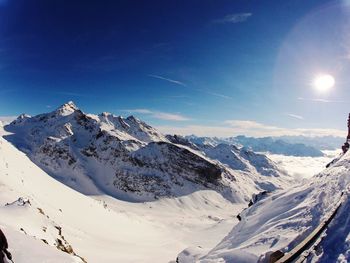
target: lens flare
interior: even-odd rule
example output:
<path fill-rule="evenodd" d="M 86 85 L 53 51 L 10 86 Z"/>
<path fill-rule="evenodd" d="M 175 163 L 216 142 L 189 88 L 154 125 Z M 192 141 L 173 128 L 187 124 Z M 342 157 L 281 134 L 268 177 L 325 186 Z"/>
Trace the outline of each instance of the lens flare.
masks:
<path fill-rule="evenodd" d="M 323 75 L 318 75 L 314 80 L 313 85 L 315 89 L 321 92 L 326 92 L 330 90 L 334 85 L 335 84 L 335 80 L 334 77 L 328 74 L 321 74 Z"/>

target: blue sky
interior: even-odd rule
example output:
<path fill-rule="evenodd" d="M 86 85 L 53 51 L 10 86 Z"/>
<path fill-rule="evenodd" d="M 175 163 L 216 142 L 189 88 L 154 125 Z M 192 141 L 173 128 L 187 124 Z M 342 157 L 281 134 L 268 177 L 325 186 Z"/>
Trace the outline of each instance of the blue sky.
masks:
<path fill-rule="evenodd" d="M 345 129 L 347 115 L 350 110 L 349 73 L 350 24 L 349 1 L 298 0 L 272 1 L 223 1 L 202 0 L 190 1 L 70 1 L 0 0 L 0 116 L 13 116 L 25 112 L 32 115 L 52 110 L 64 102 L 72 100 L 85 112 L 96 113 L 106 111 L 121 115 L 135 115 L 165 132 L 194 133 L 205 135 L 227 136 L 242 133 L 258 136 L 285 134 L 327 134 L 342 135 Z M 320 94 L 311 86 L 315 76 L 324 73 L 331 74 L 337 83 L 328 93 Z"/>

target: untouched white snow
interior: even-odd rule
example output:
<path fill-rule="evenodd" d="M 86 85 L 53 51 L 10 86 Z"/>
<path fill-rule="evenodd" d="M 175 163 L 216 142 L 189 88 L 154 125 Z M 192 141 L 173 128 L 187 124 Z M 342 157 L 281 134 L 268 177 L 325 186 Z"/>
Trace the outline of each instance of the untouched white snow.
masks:
<path fill-rule="evenodd" d="M 16 125 L 25 126 L 17 131 L 18 147 L 23 146 L 30 158 L 40 164 L 47 163 L 46 171 L 60 170 L 56 177 L 66 183 L 59 175 L 65 176 L 70 173 L 69 181 L 78 192 L 57 181 L 31 161 L 28 157 L 0 136 L 0 227 L 7 234 L 15 263 L 66 262 L 77 262 L 174 263 L 177 256 L 180 263 L 216 263 L 265 262 L 269 253 L 280 249 L 286 252 L 315 228 L 320 221 L 326 217 L 350 181 L 350 153 L 346 154 L 328 169 L 316 176 L 311 176 L 319 171 L 331 160 L 332 156 L 316 158 L 270 155 L 271 159 L 283 167 L 292 177 L 283 172 L 268 158 L 245 149 L 224 145 L 206 147 L 202 152 L 187 145 L 172 143 L 155 129 L 131 116 L 126 119 L 106 113 L 92 116 L 90 120 L 70 102 L 51 113 L 39 115 L 32 119 L 24 115 L 16 120 Z M 146 182 L 148 194 L 158 190 L 170 189 L 176 193 L 181 190 L 181 195 L 156 195 L 151 198 L 120 200 L 105 194 L 100 185 L 92 181 L 97 171 L 102 183 L 107 181 L 109 175 L 116 176 L 114 168 L 121 168 L 109 150 L 114 146 L 116 156 L 125 150 L 127 158 L 120 157 L 120 163 L 124 164 L 130 174 L 123 174 L 127 186 L 141 193 Z M 190 181 L 197 178 L 189 174 L 198 164 L 220 169 L 224 184 L 213 188 L 196 186 Z M 176 176 L 172 176 L 171 185 L 162 185 L 158 181 L 136 180 L 135 172 L 163 175 L 169 173 L 168 163 L 174 164 L 174 175 L 178 169 L 185 169 L 181 173 L 191 180 L 176 181 Z M 250 207 L 242 212 L 252 194 L 265 190 L 276 190 L 261 198 Z M 40 148 L 41 141 L 54 148 L 44 149 L 33 156 L 31 150 Z M 345 248 L 339 250 L 338 258 L 347 257 L 348 252 Z M 30 129 L 30 137 L 23 137 L 29 134 L 25 132 L 32 121 L 39 124 Z M 92 141 L 96 147 L 87 147 L 88 137 L 96 138 Z M 88 157 L 77 161 L 82 148 Z M 73 159 L 73 167 L 70 171 L 66 163 Z M 325 244 L 323 258 L 329 254 Z M 236 217 L 239 212 L 242 219 L 239 223 Z M 70 255 L 55 247 L 70 251 Z M 60 143 L 71 137 L 68 144 Z M 0 134 L 7 135 L 1 129 Z M 82 173 L 83 167 L 88 173 Z"/>
<path fill-rule="evenodd" d="M 265 262 L 268 258 L 268 254 L 276 250 L 289 251 L 299 242 L 315 229 L 320 222 L 329 216 L 332 209 L 340 199 L 343 191 L 346 197 L 349 195 L 350 175 L 350 152 L 348 152 L 329 168 L 307 181 L 305 180 L 298 186 L 268 196 L 252 206 L 241 214 L 242 219 L 223 240 L 208 253 L 198 254 L 196 251 L 194 257 L 197 260 L 188 260 L 191 255 L 191 251 L 185 251 L 178 256 L 185 259 L 179 263 L 190 262 L 212 263 L 255 262 Z M 343 239 L 342 245 L 344 244 L 338 253 L 339 262 L 346 262 L 349 258 L 349 246 L 348 235 L 350 227 L 338 222 L 348 222 L 348 210 L 341 212 L 335 219 L 334 224 L 339 224 L 335 229 L 342 228 L 345 232 L 338 236 Z M 331 255 L 330 251 L 332 251 L 330 244 L 334 244 L 337 242 L 329 242 L 324 247 L 325 252 L 324 257 Z M 329 238 L 334 237 L 334 228 L 333 233 Z M 337 262 L 324 260 L 323 262 Z M 348 198 L 344 204 L 348 203 Z"/>
<path fill-rule="evenodd" d="M 82 262 L 79 258 L 61 252 L 54 247 L 56 239 L 60 237 L 56 226 L 61 227 L 63 236 L 78 255 L 84 258 L 89 262 L 137 262 L 162 263 L 175 260 L 177 253 L 190 245 L 199 245 L 207 249 L 213 246 L 222 239 L 232 226 L 237 223 L 236 215 L 242 209 L 242 205 L 233 205 L 215 191 L 203 191 L 179 198 L 169 199 L 146 203 L 131 203 L 120 201 L 104 196 L 94 197 L 105 202 L 92 199 L 73 190 L 53 179 L 34 164 L 21 152 L 0 137 L 0 226 L 8 236 L 10 247 L 16 263 L 47 262 Z M 22 206 L 16 201 L 19 197 L 28 198 L 31 203 Z M 50 245 L 45 244 L 41 239 L 45 239 Z M 5 206 L 6 202 L 12 204 Z"/>

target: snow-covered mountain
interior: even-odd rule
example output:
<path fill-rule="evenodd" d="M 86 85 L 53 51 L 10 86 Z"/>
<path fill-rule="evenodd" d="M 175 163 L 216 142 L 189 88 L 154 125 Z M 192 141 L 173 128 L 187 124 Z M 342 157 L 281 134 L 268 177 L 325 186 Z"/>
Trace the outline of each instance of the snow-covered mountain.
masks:
<path fill-rule="evenodd" d="M 136 262 L 147 263 L 162 263 L 175 260 L 177 252 L 190 244 L 197 244 L 203 247 L 212 246 L 222 238 L 232 225 L 236 223 L 235 215 L 243 208 L 243 204 L 232 204 L 215 191 L 203 191 L 179 198 L 165 199 L 154 202 L 135 203 L 125 202 L 104 196 L 97 196 L 93 198 L 81 194 L 55 180 L 37 166 L 23 153 L 19 151 L 7 141 L 0 137 L 0 227 L 8 238 L 9 249 L 16 263 L 42 263 L 46 262 L 59 263 L 87 262 L 92 263 L 96 262 L 111 263 L 117 262 L 132 263 Z"/>
<path fill-rule="evenodd" d="M 334 150 L 339 149 L 339 145 L 342 145 L 344 141 L 344 137 L 332 136 L 317 136 L 313 137 L 301 136 L 282 136 L 278 137 L 272 137 L 277 140 L 282 140 L 289 143 L 294 144 L 298 143 L 313 147 L 319 150 Z"/>
<path fill-rule="evenodd" d="M 272 161 L 261 155 L 257 155 L 248 150 L 226 149 L 224 154 L 219 146 L 211 149 L 200 149 L 184 138 L 172 136 L 168 138 L 149 125 L 132 116 L 125 118 L 107 113 L 103 113 L 99 115 L 85 114 L 72 102 L 68 102 L 52 112 L 31 117 L 23 114 L 9 125 L 5 126 L 6 131 L 12 133 L 4 137 L 23 151 L 38 165 L 47 172 L 65 184 L 85 194 L 97 194 L 106 193 L 119 199 L 137 201 L 154 200 L 161 197 L 183 196 L 199 190 L 213 189 L 232 201 L 239 202 L 243 200 L 249 200 L 252 194 L 264 190 L 273 190 L 282 186 L 288 179 L 286 175 L 274 165 Z M 246 167 L 233 163 L 236 156 Z"/>
<path fill-rule="evenodd" d="M 329 217 L 341 200 L 343 203 L 318 247 L 317 252 L 311 250 L 308 262 L 348 262 L 350 258 L 349 240 L 350 230 L 349 222 L 350 170 L 350 151 L 343 155 L 334 160 L 330 167 L 311 179 L 302 181 L 300 185 L 265 196 L 252 206 L 241 213 L 241 220 L 222 241 L 207 253 L 196 247 L 188 248 L 179 255 L 179 263 L 199 262 L 203 263 L 226 262 L 268 262 L 270 253 L 279 250 L 287 252 L 293 248 L 309 234 L 322 222 Z"/>
<path fill-rule="evenodd" d="M 268 152 L 274 154 L 280 154 L 290 156 L 301 156 L 320 157 L 324 155 L 322 151 L 317 148 L 302 143 L 292 142 L 288 142 L 284 140 L 279 138 L 269 137 L 260 138 L 248 137 L 242 135 L 234 137 L 225 138 L 209 137 L 197 137 L 192 135 L 186 137 L 189 141 L 197 145 L 210 145 L 215 146 L 219 144 L 226 144 L 239 146 L 243 146 L 251 149 L 256 152 Z"/>
<path fill-rule="evenodd" d="M 165 136 L 152 127 L 132 116 L 125 118 L 107 113 L 97 115 L 85 114 L 70 101 L 52 112 L 32 117 L 24 114 L 0 131 L 0 148 L 0 227 L 9 239 L 10 249 L 17 263 L 56 262 L 108 262 L 174 263 L 177 255 L 179 263 L 210 262 L 254 262 L 266 260 L 272 251 L 280 250 L 286 251 L 313 230 L 318 223 L 327 216 L 349 185 L 350 153 L 341 156 L 331 164 L 329 168 L 314 178 L 297 182 L 286 175 L 268 158 L 249 149 L 226 143 L 209 143 L 197 144 L 181 136 Z M 312 255 L 322 262 L 334 262 L 338 259 L 349 257 L 347 235 L 349 231 L 347 210 L 349 206 L 347 199 L 331 226 L 333 230 L 322 243 L 323 254 Z M 239 213 L 241 222 L 236 218 Z M 251 198 L 250 207 L 246 209 Z"/>
<path fill-rule="evenodd" d="M 246 166 L 242 167 L 219 162 L 220 156 L 209 158 L 210 153 L 217 149 L 201 149 L 179 136 L 165 136 L 143 122 L 133 117 L 124 118 L 105 113 L 98 115 L 85 114 L 71 102 L 63 105 L 53 112 L 32 117 L 24 114 L 0 131 L 0 146 L 0 227 L 5 233 L 9 241 L 11 253 L 17 263 L 58 262 L 62 263 L 75 262 L 132 262 L 153 263 L 174 262 L 179 251 L 191 245 L 200 245 L 204 250 L 212 247 L 223 238 L 232 226 L 237 223 L 236 215 L 246 206 L 253 194 L 278 188 L 290 183 L 290 179 L 276 167 L 275 173 L 267 174 L 258 172 L 255 153 L 241 149 L 231 149 Z M 273 163 L 265 157 L 270 167 Z"/>

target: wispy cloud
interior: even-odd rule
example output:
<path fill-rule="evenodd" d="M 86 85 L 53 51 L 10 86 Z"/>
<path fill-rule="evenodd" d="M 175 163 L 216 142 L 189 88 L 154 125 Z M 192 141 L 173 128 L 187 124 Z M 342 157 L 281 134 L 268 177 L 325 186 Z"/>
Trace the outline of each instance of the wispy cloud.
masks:
<path fill-rule="evenodd" d="M 156 118 L 164 120 L 181 121 L 186 121 L 190 119 L 186 117 L 178 114 L 174 114 L 161 112 L 155 112 L 151 115 L 155 118 Z"/>
<path fill-rule="evenodd" d="M 127 110 L 123 110 L 130 113 L 137 113 L 147 115 L 149 115 L 154 118 L 163 120 L 178 121 L 186 121 L 190 120 L 190 119 L 182 115 L 178 114 L 164 112 L 158 111 L 154 111 L 147 109 L 131 109 Z"/>
<path fill-rule="evenodd" d="M 179 127 L 180 126 L 158 126 L 157 128 L 164 133 L 172 134 L 176 134 L 187 135 L 194 134 L 200 136 L 208 136 L 227 137 L 241 135 L 260 137 L 272 136 L 295 135 L 293 136 L 302 135 L 311 137 L 320 136 L 325 136 L 329 135 L 338 136 L 345 136 L 346 134 L 345 130 L 332 129 L 312 128 L 309 129 L 305 128 L 299 128 L 291 129 L 273 126 L 253 121 L 247 120 L 227 120 L 221 125 L 214 126 L 196 125 L 191 125 Z"/>
<path fill-rule="evenodd" d="M 298 97 L 297 99 L 301 101 L 319 102 L 324 103 L 349 103 L 349 101 L 341 100 L 330 100 L 318 98 L 308 98 Z"/>
<path fill-rule="evenodd" d="M 157 75 L 149 74 L 148 76 L 150 77 L 159 79 L 170 82 L 171 83 L 172 83 L 186 87 L 188 86 L 184 83 L 180 81 L 171 79 L 161 76 Z"/>
<path fill-rule="evenodd" d="M 286 115 L 293 118 L 301 120 L 304 120 L 304 117 L 302 116 L 290 113 L 287 113 Z"/>
<path fill-rule="evenodd" d="M 252 16 L 252 13 L 236 13 L 234 14 L 230 14 L 224 17 L 219 19 L 213 20 L 213 23 L 218 24 L 234 23 L 238 23 L 245 22 L 248 18 Z"/>
<path fill-rule="evenodd" d="M 153 112 L 147 109 L 130 109 L 128 110 L 124 110 L 131 113 L 149 114 L 153 114 L 151 113 Z"/>
<path fill-rule="evenodd" d="M 201 91 L 213 96 L 214 96 L 226 99 L 232 99 L 232 97 L 222 94 L 208 91 L 202 90 Z"/>
<path fill-rule="evenodd" d="M 196 88 L 190 87 L 185 83 L 180 81 L 163 77 L 164 76 L 150 74 L 149 77 L 160 79 L 166 81 L 189 88 L 189 89 L 199 91 L 199 92 L 208 94 L 214 96 L 226 99 L 232 99 L 232 97 L 222 94 L 214 92 L 213 92 L 203 89 Z"/>

